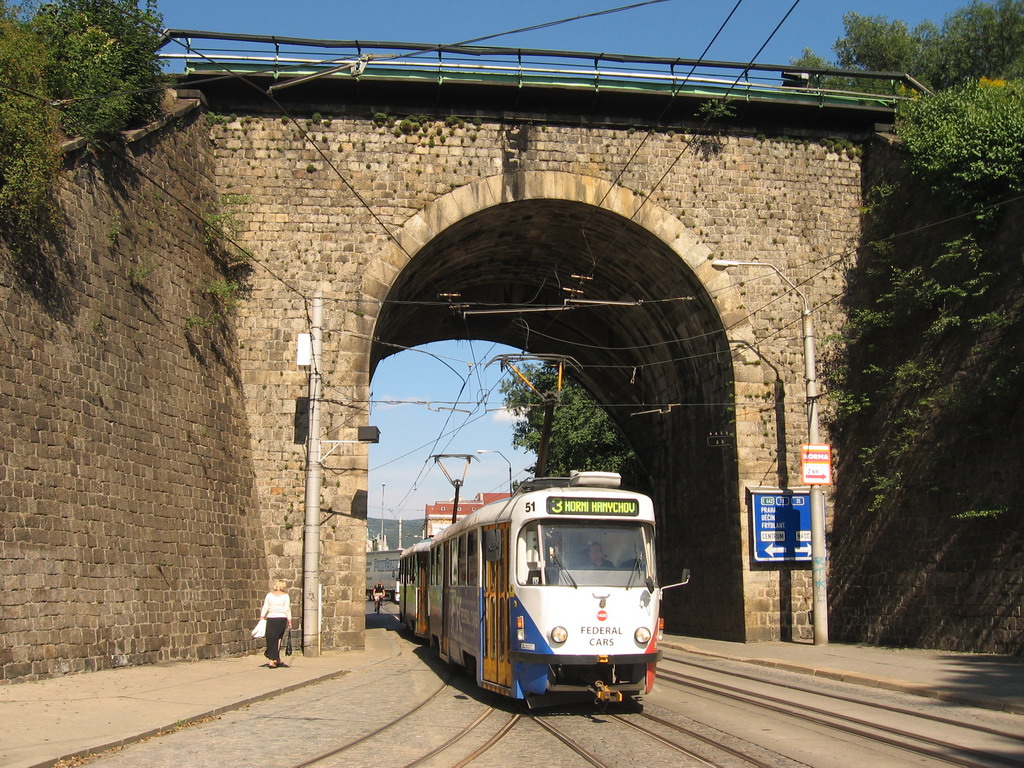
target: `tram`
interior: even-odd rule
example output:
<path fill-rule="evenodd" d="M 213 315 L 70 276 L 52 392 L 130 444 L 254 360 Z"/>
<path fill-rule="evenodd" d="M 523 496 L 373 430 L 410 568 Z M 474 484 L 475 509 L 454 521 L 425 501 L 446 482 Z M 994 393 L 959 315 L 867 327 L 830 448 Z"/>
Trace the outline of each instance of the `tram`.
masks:
<path fill-rule="evenodd" d="M 660 592 L 655 574 L 655 520 L 652 502 L 647 496 L 622 490 L 618 473 L 574 472 L 570 478 L 539 478 L 523 486 L 513 497 L 493 502 L 458 521 L 432 539 L 403 550 L 400 568 L 400 619 L 408 630 L 437 648 L 441 659 L 471 669 L 479 686 L 535 705 L 565 694 L 608 702 L 637 699 L 652 689 L 658 652 Z"/>

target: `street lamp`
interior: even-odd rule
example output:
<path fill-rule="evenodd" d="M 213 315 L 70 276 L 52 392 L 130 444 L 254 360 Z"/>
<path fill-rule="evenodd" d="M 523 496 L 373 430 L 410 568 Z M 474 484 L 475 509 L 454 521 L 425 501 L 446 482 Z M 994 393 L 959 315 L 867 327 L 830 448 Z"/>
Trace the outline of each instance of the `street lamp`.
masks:
<path fill-rule="evenodd" d="M 494 453 L 498 454 L 508 465 L 509 489 L 510 497 L 514 494 L 512 475 L 512 466 L 510 461 L 498 450 L 484 449 L 477 449 L 476 454 Z"/>
<path fill-rule="evenodd" d="M 828 620 L 825 527 L 823 493 L 820 485 L 812 483 L 810 493 L 812 579 L 813 583 L 812 596 L 814 645 L 828 644 Z M 820 444 L 814 332 L 812 313 L 805 295 L 790 279 L 773 264 L 764 262 L 742 262 L 720 259 L 711 262 L 713 268 L 723 271 L 736 267 L 756 267 L 772 269 L 802 300 L 802 330 L 806 387 L 806 400 L 808 427 L 808 444 Z"/>
<path fill-rule="evenodd" d="M 385 495 L 386 483 L 381 483 L 381 495 L 380 526 L 381 543 L 378 543 L 376 549 L 384 542 L 384 529 Z"/>

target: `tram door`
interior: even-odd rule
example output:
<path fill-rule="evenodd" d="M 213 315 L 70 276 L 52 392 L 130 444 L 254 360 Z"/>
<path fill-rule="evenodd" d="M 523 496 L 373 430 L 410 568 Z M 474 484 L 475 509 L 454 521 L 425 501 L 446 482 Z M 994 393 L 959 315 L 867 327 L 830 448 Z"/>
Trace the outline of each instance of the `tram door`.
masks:
<path fill-rule="evenodd" d="M 416 624 L 415 633 L 423 638 L 428 635 L 429 611 L 428 593 L 429 589 L 429 571 L 430 557 L 429 553 L 418 554 L 409 565 L 417 569 L 415 590 Z"/>
<path fill-rule="evenodd" d="M 447 662 L 449 655 L 449 638 L 451 630 L 450 622 L 451 610 L 452 590 L 451 586 L 454 581 L 452 577 L 452 570 L 456 561 L 453 550 L 457 539 L 453 538 L 444 542 L 442 548 L 444 557 L 443 564 L 441 599 L 441 620 L 439 656 Z"/>
<path fill-rule="evenodd" d="M 486 525 L 483 530 L 484 571 L 484 648 L 483 679 L 505 687 L 511 687 L 511 664 L 509 658 L 510 632 L 509 605 L 509 524 Z"/>

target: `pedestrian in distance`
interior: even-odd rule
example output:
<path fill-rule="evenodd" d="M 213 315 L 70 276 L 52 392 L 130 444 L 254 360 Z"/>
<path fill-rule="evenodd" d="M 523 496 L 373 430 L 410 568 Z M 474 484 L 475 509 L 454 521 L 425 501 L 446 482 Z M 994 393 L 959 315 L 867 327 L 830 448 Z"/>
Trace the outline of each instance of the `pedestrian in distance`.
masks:
<path fill-rule="evenodd" d="M 272 590 L 266 594 L 261 610 L 261 618 L 266 620 L 266 646 L 265 655 L 269 661 L 268 667 L 272 669 L 285 665 L 280 660 L 281 641 L 286 631 L 290 630 L 292 626 L 290 598 L 287 592 L 287 583 L 283 580 L 278 580 L 274 582 Z"/>
<path fill-rule="evenodd" d="M 375 605 L 375 613 L 380 613 L 381 605 L 386 593 L 382 583 L 378 582 L 374 587 L 372 591 L 372 598 Z"/>

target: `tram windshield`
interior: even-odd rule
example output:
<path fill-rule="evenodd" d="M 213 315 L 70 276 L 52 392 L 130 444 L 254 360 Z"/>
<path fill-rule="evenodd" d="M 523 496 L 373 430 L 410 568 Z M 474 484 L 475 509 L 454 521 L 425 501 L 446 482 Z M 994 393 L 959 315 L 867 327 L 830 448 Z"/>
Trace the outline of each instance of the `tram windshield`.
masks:
<path fill-rule="evenodd" d="M 653 528 L 646 523 L 617 523 L 599 524 L 582 520 L 560 520 L 556 522 L 534 522 L 522 527 L 517 542 L 516 574 L 519 585 L 538 585 L 644 587 L 648 578 L 655 578 L 653 559 Z"/>

